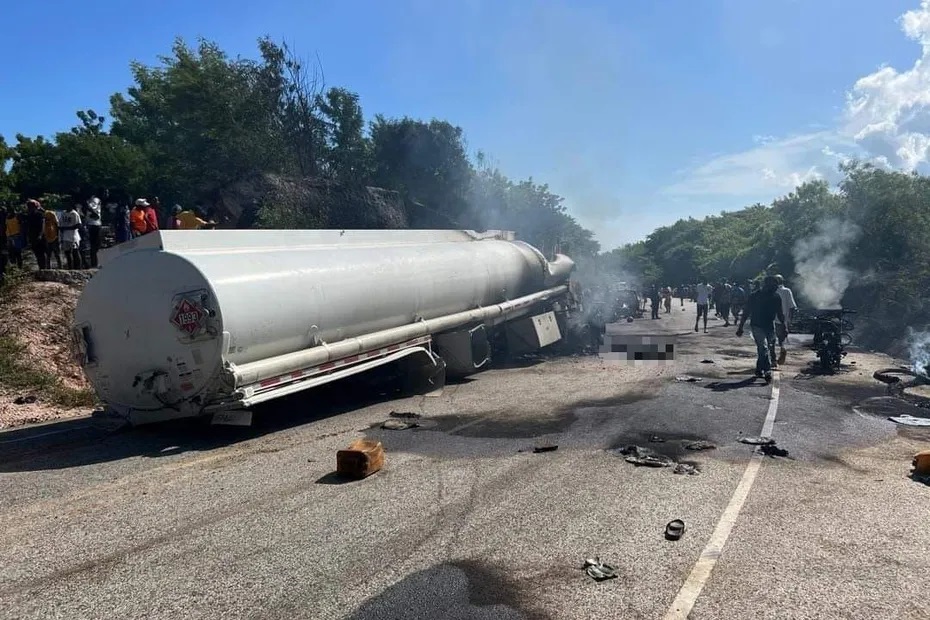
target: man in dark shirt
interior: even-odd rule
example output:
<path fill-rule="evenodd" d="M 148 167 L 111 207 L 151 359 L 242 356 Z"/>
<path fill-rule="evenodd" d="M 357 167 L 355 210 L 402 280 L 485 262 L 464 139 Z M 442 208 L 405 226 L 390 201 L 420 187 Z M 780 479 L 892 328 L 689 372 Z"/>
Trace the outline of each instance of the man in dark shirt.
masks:
<path fill-rule="evenodd" d="M 772 377 L 772 368 L 777 366 L 774 349 L 775 335 L 775 327 L 774 322 L 777 317 L 785 324 L 781 298 L 777 292 L 777 280 L 772 276 L 767 276 L 764 280 L 762 287 L 750 295 L 746 309 L 741 318 L 736 335 L 742 336 L 745 323 L 749 320 L 752 335 L 757 347 L 756 376 L 764 376 L 766 382 L 770 382 Z"/>

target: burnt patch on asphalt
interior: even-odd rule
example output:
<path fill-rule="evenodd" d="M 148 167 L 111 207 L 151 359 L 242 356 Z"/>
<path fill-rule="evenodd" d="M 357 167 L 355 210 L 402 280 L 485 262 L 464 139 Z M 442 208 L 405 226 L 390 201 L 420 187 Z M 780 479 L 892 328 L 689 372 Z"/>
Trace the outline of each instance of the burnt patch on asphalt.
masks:
<path fill-rule="evenodd" d="M 701 441 L 709 441 L 708 437 L 692 434 L 675 433 L 666 431 L 647 430 L 621 434 L 611 440 L 608 450 L 617 451 L 631 445 L 640 446 L 648 446 L 648 449 L 662 456 L 667 457 L 677 462 L 696 465 L 696 462 L 679 459 L 686 455 L 693 455 L 695 451 L 689 450 L 684 446 L 691 443 Z"/>
<path fill-rule="evenodd" d="M 504 620 L 526 618 L 536 620 L 549 620 L 550 615 L 534 606 L 536 597 L 500 569 L 487 563 L 471 560 L 444 563 L 409 575 L 380 594 L 367 600 L 350 618 L 354 620 L 407 617 L 411 609 L 417 609 L 418 617 L 431 618 L 460 617 L 492 617 Z"/>

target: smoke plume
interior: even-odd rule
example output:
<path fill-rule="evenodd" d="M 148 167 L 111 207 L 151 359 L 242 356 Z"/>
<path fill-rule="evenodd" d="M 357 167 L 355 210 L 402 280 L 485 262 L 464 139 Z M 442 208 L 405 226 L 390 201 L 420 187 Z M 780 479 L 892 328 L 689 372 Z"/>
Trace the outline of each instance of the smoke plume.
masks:
<path fill-rule="evenodd" d="M 816 232 L 812 235 L 796 242 L 793 252 L 800 293 L 818 309 L 832 309 L 840 307 L 841 300 L 854 275 L 853 271 L 844 265 L 847 252 L 860 233 L 859 227 L 848 221 L 833 218 L 819 223 Z"/>
<path fill-rule="evenodd" d="M 909 327 L 908 341 L 909 353 L 909 357 L 911 364 L 911 370 L 922 375 L 927 375 L 930 364 L 930 332 L 924 331 L 916 331 Z"/>

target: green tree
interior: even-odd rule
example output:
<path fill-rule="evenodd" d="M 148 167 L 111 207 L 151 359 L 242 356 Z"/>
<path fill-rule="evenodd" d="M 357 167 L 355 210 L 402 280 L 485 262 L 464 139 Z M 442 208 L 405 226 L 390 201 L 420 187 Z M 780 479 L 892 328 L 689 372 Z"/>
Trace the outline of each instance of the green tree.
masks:
<path fill-rule="evenodd" d="M 401 192 L 409 200 L 419 202 L 435 209 L 439 209 L 455 220 L 465 213 L 472 168 L 467 156 L 462 129 L 447 122 L 434 119 L 428 123 L 408 118 L 390 120 L 378 114 L 370 126 L 373 169 L 373 180 L 376 185 Z"/>
<path fill-rule="evenodd" d="M 372 174 L 370 144 L 364 135 L 365 123 L 357 94 L 341 88 L 331 88 L 322 96 L 318 97 L 317 104 L 325 131 L 325 144 L 322 157 L 327 175 L 340 182 L 352 184 L 360 184 L 368 182 Z"/>

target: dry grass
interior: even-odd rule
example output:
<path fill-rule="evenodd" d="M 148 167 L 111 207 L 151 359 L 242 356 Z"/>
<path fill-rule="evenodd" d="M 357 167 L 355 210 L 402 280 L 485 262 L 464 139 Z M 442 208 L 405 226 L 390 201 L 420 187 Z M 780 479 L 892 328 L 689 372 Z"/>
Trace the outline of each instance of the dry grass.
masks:
<path fill-rule="evenodd" d="M 71 356 L 70 326 L 74 306 L 81 290 L 63 284 L 33 281 L 29 274 L 14 268 L 9 270 L 0 291 L 0 428 L 30 422 L 41 421 L 83 414 L 98 402 L 76 361 Z M 35 396 L 37 403 L 16 404 L 16 398 Z"/>

